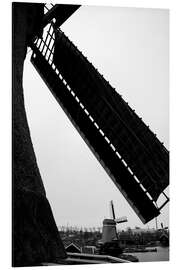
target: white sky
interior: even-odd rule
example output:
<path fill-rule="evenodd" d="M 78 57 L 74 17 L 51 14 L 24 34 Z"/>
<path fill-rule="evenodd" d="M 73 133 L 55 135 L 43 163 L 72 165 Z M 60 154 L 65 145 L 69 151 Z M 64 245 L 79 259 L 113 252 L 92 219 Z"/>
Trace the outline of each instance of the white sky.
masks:
<path fill-rule="evenodd" d="M 169 72 L 168 15 L 168 10 L 124 8 L 90 7 L 84 6 L 74 13 L 61 28 L 94 65 L 136 111 L 157 135 L 160 140 L 164 142 L 166 147 L 169 148 Z M 32 138 L 40 170 L 57 225 L 76 225 L 85 227 L 102 226 L 103 217 L 109 217 L 109 201 L 113 199 L 117 217 L 126 215 L 129 222 L 118 226 L 120 228 L 139 226 L 144 227 L 142 223 L 103 169 L 72 125 L 27 58 L 24 74 L 24 83 L 25 101 Z M 165 206 L 158 220 L 168 226 L 168 206 Z M 147 225 L 154 228 L 156 222 L 152 221 Z"/>

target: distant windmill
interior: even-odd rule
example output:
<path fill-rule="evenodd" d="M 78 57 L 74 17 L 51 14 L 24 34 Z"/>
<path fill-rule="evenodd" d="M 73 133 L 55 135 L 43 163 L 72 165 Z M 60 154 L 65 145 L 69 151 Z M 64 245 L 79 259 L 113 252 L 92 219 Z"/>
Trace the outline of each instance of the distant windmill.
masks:
<path fill-rule="evenodd" d="M 111 241 L 116 240 L 118 239 L 117 235 L 116 224 L 118 224 L 122 223 L 127 222 L 127 217 L 123 216 L 124 217 L 117 218 L 116 219 L 115 214 L 113 202 L 111 199 L 110 204 L 110 219 L 104 219 L 103 222 L 102 239 L 102 243 L 113 242 Z"/>
<path fill-rule="evenodd" d="M 161 229 L 158 230 L 161 231 L 161 234 L 159 238 L 160 242 L 161 245 L 164 246 L 169 246 L 169 238 L 168 227 L 164 227 L 162 222 L 161 225 Z"/>
<path fill-rule="evenodd" d="M 161 230 L 164 231 L 168 229 L 168 227 L 164 227 L 163 223 L 161 221 Z"/>

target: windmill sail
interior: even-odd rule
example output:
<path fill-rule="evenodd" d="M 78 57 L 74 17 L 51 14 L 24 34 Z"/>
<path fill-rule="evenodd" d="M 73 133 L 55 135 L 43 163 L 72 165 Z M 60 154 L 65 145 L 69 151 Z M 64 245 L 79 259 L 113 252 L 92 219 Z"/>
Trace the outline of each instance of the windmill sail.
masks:
<path fill-rule="evenodd" d="M 114 219 L 115 223 L 122 223 L 127 222 L 127 217 L 125 216 L 119 217 L 121 218 L 116 218 L 115 215 L 114 205 L 112 199 L 110 202 L 110 215 L 113 221 Z"/>
<path fill-rule="evenodd" d="M 115 219 L 115 212 L 114 207 L 112 199 L 110 202 L 110 216 L 114 221 Z"/>
<path fill-rule="evenodd" d="M 63 76 L 75 93 L 86 107 L 108 138 L 136 176 L 144 187 L 150 194 L 153 199 L 156 201 L 160 194 L 168 185 L 168 153 L 164 146 L 160 143 L 156 137 L 121 97 L 76 48 L 72 44 L 66 36 L 61 31 L 57 31 L 56 36 L 54 54 L 54 62 Z"/>
<path fill-rule="evenodd" d="M 144 223 L 159 215 L 159 210 L 155 204 L 159 196 L 169 184 L 169 154 L 165 147 L 161 144 L 157 138 L 120 96 L 66 36 L 60 29 L 55 31 L 51 24 L 49 30 L 44 38 L 38 40 L 32 45 L 33 53 L 31 61 L 71 121 L 94 154 L 105 169 L 117 187 Z"/>
<path fill-rule="evenodd" d="M 115 219 L 115 222 L 118 223 L 123 223 L 128 221 L 126 216 L 123 216 L 123 217 Z"/>

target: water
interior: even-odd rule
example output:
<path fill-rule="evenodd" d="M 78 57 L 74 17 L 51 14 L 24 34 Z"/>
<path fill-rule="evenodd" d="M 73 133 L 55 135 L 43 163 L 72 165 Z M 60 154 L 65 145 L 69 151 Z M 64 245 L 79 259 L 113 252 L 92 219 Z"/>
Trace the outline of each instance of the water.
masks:
<path fill-rule="evenodd" d="M 142 253 L 144 252 L 136 253 L 131 254 L 134 255 L 139 259 L 139 262 L 143 262 L 160 261 L 168 261 L 169 259 L 169 247 L 155 247 L 157 248 L 157 252 L 148 252 Z"/>

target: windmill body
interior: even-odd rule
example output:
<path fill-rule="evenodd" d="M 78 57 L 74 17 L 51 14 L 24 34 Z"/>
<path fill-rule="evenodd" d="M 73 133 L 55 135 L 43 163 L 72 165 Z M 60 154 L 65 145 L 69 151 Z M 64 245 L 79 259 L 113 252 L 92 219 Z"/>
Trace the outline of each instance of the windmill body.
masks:
<path fill-rule="evenodd" d="M 113 242 L 111 241 L 117 240 L 117 239 L 116 222 L 112 219 L 104 219 L 103 222 L 102 238 L 102 242 L 103 244 L 109 242 Z"/>

